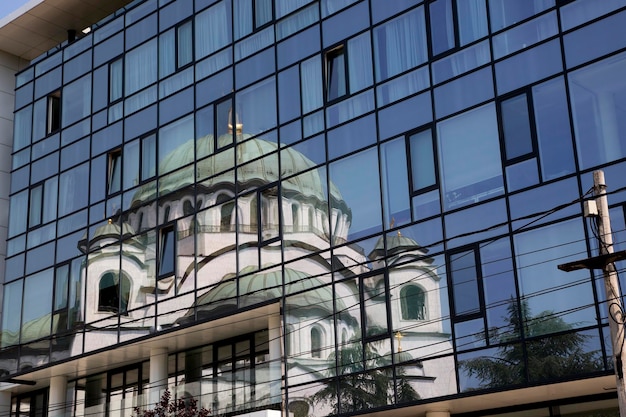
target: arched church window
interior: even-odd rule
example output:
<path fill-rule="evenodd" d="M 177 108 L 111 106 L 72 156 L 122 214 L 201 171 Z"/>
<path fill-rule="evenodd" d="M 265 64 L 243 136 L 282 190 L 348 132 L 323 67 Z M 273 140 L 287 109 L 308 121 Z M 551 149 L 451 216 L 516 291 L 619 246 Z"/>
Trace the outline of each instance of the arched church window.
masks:
<path fill-rule="evenodd" d="M 128 304 L 130 297 L 130 281 L 124 274 L 120 275 L 112 272 L 107 272 L 101 277 L 99 282 L 98 305 L 98 311 L 105 312 L 109 312 L 122 314 L 126 314 L 128 309 Z"/>
<path fill-rule="evenodd" d="M 322 342 L 323 335 L 321 330 L 317 327 L 313 327 L 310 332 L 311 344 L 311 353 L 312 357 L 317 358 L 321 358 Z"/>
<path fill-rule="evenodd" d="M 291 208 L 292 212 L 292 220 L 293 232 L 298 231 L 298 227 L 300 222 L 299 219 L 299 206 L 296 204 L 292 204 Z"/>
<path fill-rule="evenodd" d="M 183 204 L 183 215 L 185 215 L 185 216 L 193 214 L 194 210 L 194 208 L 191 201 L 189 200 L 185 200 Z"/>
<path fill-rule="evenodd" d="M 232 226 L 234 223 L 234 211 L 235 205 L 233 200 L 231 196 L 222 193 L 217 196 L 216 201 L 216 206 L 221 204 L 220 211 L 220 231 L 230 231 L 234 230 Z"/>
<path fill-rule="evenodd" d="M 402 319 L 409 320 L 426 320 L 425 292 L 418 285 L 407 285 L 402 289 L 400 294 L 401 298 L 401 311 Z"/>

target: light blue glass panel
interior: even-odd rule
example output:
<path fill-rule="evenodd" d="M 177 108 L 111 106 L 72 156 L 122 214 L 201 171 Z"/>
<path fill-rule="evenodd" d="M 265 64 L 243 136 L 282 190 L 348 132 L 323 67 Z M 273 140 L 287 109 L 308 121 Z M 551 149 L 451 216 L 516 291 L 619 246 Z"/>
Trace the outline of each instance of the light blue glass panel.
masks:
<path fill-rule="evenodd" d="M 490 13 L 491 29 L 494 32 L 518 22 L 549 8 L 554 6 L 555 0 L 534 0 L 522 1 L 500 0 L 489 0 L 489 9 Z"/>
<path fill-rule="evenodd" d="M 507 207 L 504 197 L 500 199 L 455 212 L 444 217 L 444 222 L 446 234 L 447 248 L 459 247 L 474 242 L 491 238 L 508 232 L 507 217 Z"/>
<path fill-rule="evenodd" d="M 515 27 L 492 38 L 493 46 L 494 59 L 500 58 L 519 50 L 527 48 L 558 33 L 558 26 L 556 12 L 552 12 Z"/>
<path fill-rule="evenodd" d="M 194 79 L 193 67 L 190 67 L 185 70 L 178 73 L 164 80 L 159 83 L 159 98 L 161 99 L 171 94 L 181 90 L 193 83 Z"/>
<path fill-rule="evenodd" d="M 31 82 L 23 86 L 22 88 L 16 89 L 15 94 L 15 108 L 18 109 L 28 104 L 33 100 L 34 85 L 35 84 Z"/>
<path fill-rule="evenodd" d="M 430 86 L 430 81 L 428 67 L 425 66 L 387 82 L 377 87 L 377 98 L 378 106 L 380 107 L 406 97 L 422 90 Z"/>
<path fill-rule="evenodd" d="M 276 25 L 276 37 L 279 41 L 314 23 L 319 20 L 319 9 L 317 4 L 314 4 L 280 21 Z"/>
<path fill-rule="evenodd" d="M 157 51 L 157 41 L 154 39 L 126 54 L 125 59 L 125 92 L 127 96 L 149 85 L 157 80 L 157 70 L 158 66 Z"/>
<path fill-rule="evenodd" d="M 463 0 L 456 2 L 457 7 L 458 29 L 458 34 L 460 46 L 463 46 L 474 41 L 486 36 L 488 33 L 487 14 L 485 0 Z"/>
<path fill-rule="evenodd" d="M 435 89 L 435 112 L 438 119 L 484 101 L 491 99 L 494 95 L 491 67 L 487 67 L 462 77 Z"/>
<path fill-rule="evenodd" d="M 196 59 L 202 58 L 222 48 L 231 42 L 231 22 L 232 24 L 230 1 L 222 1 L 217 4 L 202 12 L 198 13 L 195 17 L 195 39 Z"/>
<path fill-rule="evenodd" d="M 450 209 L 480 201 L 500 195 L 504 192 L 502 173 L 498 127 L 495 108 L 495 104 L 489 104 L 454 117 L 438 124 L 438 143 L 440 178 L 445 209 Z"/>
<path fill-rule="evenodd" d="M 507 183 L 508 192 L 513 192 L 539 183 L 539 175 L 536 158 L 532 158 L 506 167 Z"/>
<path fill-rule="evenodd" d="M 422 2 L 422 0 L 396 0 L 392 1 L 384 0 L 371 0 L 372 14 L 372 19 L 374 23 L 380 22 L 385 19 Z"/>
<path fill-rule="evenodd" d="M 18 280 L 5 285 L 3 297 L 4 302 L 2 318 L 2 325 L 3 335 L 0 346 L 5 347 L 19 344 L 19 338 L 22 304 L 23 280 Z M 45 298 L 49 299 L 51 298 L 48 293 Z"/>
<path fill-rule="evenodd" d="M 560 177 L 574 172 L 575 164 L 573 147 L 565 86 L 563 77 L 559 77 L 533 87 L 533 104 L 535 119 L 535 124 L 539 150 L 541 173 L 544 181 Z"/>
<path fill-rule="evenodd" d="M 426 61 L 427 57 L 427 51 L 426 32 L 423 7 L 419 7 L 374 29 L 373 35 L 376 77 L 377 81 L 381 81 L 395 75 L 412 68 Z"/>
<path fill-rule="evenodd" d="M 275 0 L 275 6 L 276 18 L 280 18 L 305 5 L 311 2 L 313 0 Z"/>
<path fill-rule="evenodd" d="M 420 194 L 412 198 L 413 214 L 414 220 L 422 220 L 435 215 L 439 214 L 441 211 L 440 205 L 439 190 L 434 190 L 429 192 Z"/>
<path fill-rule="evenodd" d="M 33 111 L 31 105 L 15 113 L 14 118 L 13 148 L 14 151 L 19 150 L 30 144 L 33 124 L 32 115 L 33 117 Z"/>
<path fill-rule="evenodd" d="M 243 126 L 243 132 L 252 135 L 257 135 L 272 129 L 277 126 L 276 99 L 276 87 L 275 78 L 272 77 L 237 93 L 235 100 L 237 107 L 238 115 Z"/>
<path fill-rule="evenodd" d="M 321 0 L 322 17 L 326 17 L 337 12 L 358 0 Z"/>
<path fill-rule="evenodd" d="M 520 53 L 496 64 L 495 66 L 498 94 L 503 94 L 547 77 L 562 70 L 561 48 L 558 40 L 554 40 Z"/>
<path fill-rule="evenodd" d="M 580 208 L 576 205 L 571 205 L 548 216 L 542 218 L 540 214 L 531 218 L 526 218 L 527 216 L 546 211 L 565 203 L 575 200 L 579 194 L 577 182 L 575 178 L 569 178 L 561 181 L 533 188 L 524 192 L 512 195 L 509 200 L 513 229 L 517 229 L 522 227 L 534 220 L 533 225 L 549 222 L 553 221 L 557 219 L 580 213 Z M 521 218 L 522 220 L 514 221 Z"/>
<path fill-rule="evenodd" d="M 124 50 L 124 36 L 123 32 L 122 32 L 105 41 L 94 47 L 94 69 L 100 65 L 113 59 L 113 58 L 122 54 Z"/>
<path fill-rule="evenodd" d="M 626 54 L 622 53 L 572 72 L 569 76 L 569 85 L 572 108 L 572 113 L 579 163 L 582 170 L 601 164 L 623 158 L 626 154 L 626 108 L 623 104 L 626 99 L 626 82 L 624 76 L 626 72 Z"/>
<path fill-rule="evenodd" d="M 64 66 L 63 79 L 65 84 L 84 74 L 91 69 L 92 59 L 91 50 L 65 63 Z"/>
<path fill-rule="evenodd" d="M 228 66 L 232 64 L 232 52 L 230 48 L 228 48 L 196 64 L 196 80 L 200 80 L 219 71 Z"/>
<path fill-rule="evenodd" d="M 157 24 L 157 14 L 155 13 L 147 18 L 142 20 L 136 24 L 129 26 L 127 26 L 125 34 L 126 36 L 125 40 L 127 49 L 130 49 L 134 47 L 145 40 L 150 38 L 156 35 L 158 27 Z M 127 15 L 127 25 L 129 20 Z"/>
<path fill-rule="evenodd" d="M 594 19 L 602 15 L 626 5 L 626 0 L 605 0 L 601 1 L 593 0 L 577 0 L 560 8 L 560 13 L 562 28 L 565 31 L 586 22 Z"/>
<path fill-rule="evenodd" d="M 336 125 L 347 121 L 373 110 L 374 108 L 374 97 L 373 90 L 371 89 L 362 93 L 340 102 L 326 109 L 327 119 L 327 126 L 330 128 Z"/>
<path fill-rule="evenodd" d="M 453 4 L 451 0 L 435 0 L 429 4 L 430 25 L 431 35 L 431 46 L 433 55 L 437 55 L 450 49 L 455 47 L 456 43 L 455 38 L 455 30 Z"/>
<path fill-rule="evenodd" d="M 151 87 L 138 93 L 131 97 L 127 98 L 124 102 L 125 103 L 124 108 L 125 115 L 127 116 L 157 101 L 157 86 L 155 85 Z"/>
<path fill-rule="evenodd" d="M 51 242 L 33 249 L 29 250 L 26 256 L 26 273 L 29 274 L 43 269 L 50 266 L 54 263 L 54 250 L 55 242 Z"/>
<path fill-rule="evenodd" d="M 62 93 L 62 126 L 64 127 L 89 115 L 91 110 L 91 73 L 70 84 L 65 86 Z"/>
<path fill-rule="evenodd" d="M 10 197 L 10 209 L 9 213 L 10 215 L 9 219 L 10 219 L 8 231 L 8 235 L 10 238 L 26 231 L 28 215 L 28 198 L 29 194 L 28 190 L 26 190 L 14 195 Z"/>
<path fill-rule="evenodd" d="M 86 192 L 77 192 L 77 190 L 89 190 L 89 164 L 86 163 L 61 174 L 59 184 L 59 206 L 58 208 L 59 216 L 63 216 L 86 206 L 87 205 L 88 195 Z"/>
<path fill-rule="evenodd" d="M 314 110 L 322 106 L 323 102 L 323 93 L 321 67 L 321 60 L 319 56 L 315 56 L 301 64 L 300 69 L 301 90 L 302 98 L 302 110 L 304 114 Z"/>
<path fill-rule="evenodd" d="M 595 304 L 588 271 L 584 269 L 570 272 L 559 271 L 556 265 L 587 257 L 586 239 L 581 218 L 567 221 L 547 226 L 514 236 L 515 253 L 517 264 L 520 294 L 526 301 L 525 320 L 540 314 L 555 314 L 571 327 L 581 327 L 596 324 Z M 545 331 L 549 333 L 550 329 L 547 325 Z"/>
<path fill-rule="evenodd" d="M 325 48 L 344 40 L 361 31 L 369 26 L 369 13 L 368 2 L 361 2 L 341 12 L 330 17 L 322 22 L 323 44 Z"/>
<path fill-rule="evenodd" d="M 432 109 L 431 96 L 430 92 L 425 92 L 417 96 L 405 100 L 379 111 L 379 132 L 381 140 L 403 133 L 432 121 Z"/>
<path fill-rule="evenodd" d="M 406 143 L 404 137 L 401 137 L 381 145 L 381 161 L 383 202 L 384 218 L 388 225 L 393 218 L 395 226 L 400 226 L 411 221 L 410 200 L 408 178 L 408 170 L 406 150 Z"/>
<path fill-rule="evenodd" d="M 167 123 L 192 111 L 193 111 L 193 87 L 190 87 L 167 98 L 159 102 L 159 123 L 163 124 Z"/>
<path fill-rule="evenodd" d="M 303 127 L 304 137 L 308 137 L 321 131 L 324 129 L 324 112 L 325 111 L 321 110 L 317 112 L 304 117 L 303 122 Z"/>
<path fill-rule="evenodd" d="M 32 163 L 31 168 L 31 184 L 34 184 L 58 172 L 59 152 L 56 152 L 38 160 Z"/>
<path fill-rule="evenodd" d="M 372 63 L 371 40 L 368 32 L 367 32 L 348 41 L 348 74 L 350 90 L 351 94 L 357 92 L 372 85 L 373 81 Z"/>
<path fill-rule="evenodd" d="M 175 28 L 173 28 L 163 33 L 159 37 L 159 78 L 162 78 L 176 71 L 176 37 Z"/>
<path fill-rule="evenodd" d="M 237 88 L 240 88 L 264 77 L 275 71 L 275 47 L 270 48 L 236 64 L 235 69 L 235 83 Z"/>
<path fill-rule="evenodd" d="M 163 174 L 170 171 L 181 167 L 193 161 L 194 156 L 193 147 L 191 152 L 181 152 L 175 153 L 174 151 L 184 145 L 189 147 L 189 142 L 194 139 L 194 122 L 193 115 L 189 115 L 160 129 L 158 136 L 159 174 Z"/>
<path fill-rule="evenodd" d="M 489 41 L 486 40 L 473 46 L 469 47 L 437 61 L 432 64 L 433 80 L 435 84 L 440 83 L 454 77 L 462 74 L 489 62 L 491 58 L 490 55 Z"/>
<path fill-rule="evenodd" d="M 52 306 L 53 282 L 54 278 L 53 269 L 49 269 L 26 278 L 24 282 L 24 302 L 22 320 L 22 332 L 21 343 L 27 342 L 44 337 L 49 335 L 51 331 L 51 320 L 45 320 L 52 314 Z M 48 326 L 41 325 L 47 322 Z"/>
<path fill-rule="evenodd" d="M 363 118 L 354 121 L 332 130 L 328 131 L 327 136 L 329 160 L 341 156 L 353 151 L 370 145 L 376 142 L 375 118 L 372 114 Z"/>
<path fill-rule="evenodd" d="M 300 116 L 300 83 L 299 70 L 298 66 L 294 66 L 278 74 L 279 119 L 281 123 L 294 119 L 296 117 Z"/>
<path fill-rule="evenodd" d="M 564 36 L 564 45 L 567 67 L 570 68 L 622 48 L 626 45 L 626 37 L 623 36 L 626 23 L 626 11 L 606 18 Z"/>
<path fill-rule="evenodd" d="M 263 49 L 274 42 L 274 32 L 272 27 L 269 27 L 241 41 L 240 41 L 235 44 L 235 61 L 238 61 Z"/>
<path fill-rule="evenodd" d="M 279 43 L 277 47 L 277 60 L 278 68 L 283 68 L 312 55 L 313 53 L 318 53 L 321 47 L 320 30 L 320 25 L 317 24 Z"/>
<path fill-rule="evenodd" d="M 347 233 L 349 240 L 382 231 L 382 215 L 380 189 L 371 185 L 380 183 L 377 149 L 372 148 L 331 164 L 329 168 L 330 181 L 339 189 L 347 207 L 351 208 L 352 216 Z M 334 201 L 333 206 L 339 208 L 343 214 L 347 214 L 346 209 L 339 206 Z M 334 238 L 341 237 L 336 234 L 338 228 L 334 228 Z"/>
<path fill-rule="evenodd" d="M 26 83 L 33 80 L 34 74 L 34 67 L 32 66 L 28 68 L 27 68 L 18 74 L 16 76 L 16 88 L 20 87 Z"/>

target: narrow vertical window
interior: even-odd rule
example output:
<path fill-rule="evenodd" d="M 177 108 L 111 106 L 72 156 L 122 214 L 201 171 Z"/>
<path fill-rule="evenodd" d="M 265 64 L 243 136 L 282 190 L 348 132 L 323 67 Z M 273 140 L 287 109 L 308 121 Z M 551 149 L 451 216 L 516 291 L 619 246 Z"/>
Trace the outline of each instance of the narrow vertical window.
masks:
<path fill-rule="evenodd" d="M 501 112 L 502 128 L 504 139 L 506 159 L 510 160 L 525 156 L 533 152 L 533 139 L 532 135 L 527 96 L 526 94 L 522 94 L 501 102 L 500 107 Z"/>
<path fill-rule="evenodd" d="M 401 315 L 403 320 L 425 320 L 426 318 L 425 292 L 421 288 L 416 285 L 406 285 L 401 291 Z"/>
<path fill-rule="evenodd" d="M 485 0 L 435 0 L 429 4 L 430 27 L 432 55 L 435 56 L 450 50 L 456 49 L 486 36 L 488 32 L 487 27 L 487 20 Z"/>
<path fill-rule="evenodd" d="M 48 96 L 47 105 L 47 134 L 55 133 L 60 129 L 61 117 L 61 95 L 60 91 L 56 91 Z"/>
<path fill-rule="evenodd" d="M 456 253 L 449 255 L 449 265 L 450 287 L 452 292 L 452 296 L 455 316 L 462 316 L 474 314 L 481 312 L 481 301 L 479 285 L 479 272 L 477 266 L 478 265 L 476 253 L 474 249 Z"/>
<path fill-rule="evenodd" d="M 178 26 L 176 30 L 177 40 L 177 68 L 183 67 L 189 64 L 193 61 L 193 32 L 192 21 L 188 21 Z"/>
<path fill-rule="evenodd" d="M 312 328 L 310 333 L 311 341 L 311 356 L 314 358 L 321 358 L 322 340 L 322 334 L 320 330 L 316 327 Z"/>
<path fill-rule="evenodd" d="M 153 177 L 156 175 L 156 136 L 153 134 L 145 137 L 141 140 L 141 181 L 144 181 Z"/>
<path fill-rule="evenodd" d="M 29 227 L 39 226 L 42 222 L 43 204 L 43 185 L 39 185 L 31 189 L 30 193 L 29 216 Z"/>
<path fill-rule="evenodd" d="M 409 137 L 410 158 L 411 171 L 412 191 L 415 193 L 429 190 L 437 185 L 436 165 L 435 167 L 436 156 L 434 149 L 434 143 L 431 130 L 429 129 L 424 131 L 414 134 Z"/>
<path fill-rule="evenodd" d="M 255 28 L 259 28 L 270 22 L 272 19 L 272 0 L 254 0 L 255 27 Z"/>
<path fill-rule="evenodd" d="M 343 45 L 330 51 L 326 55 L 326 89 L 327 101 L 331 101 L 347 94 L 348 90 L 347 81 L 347 69 L 345 53 Z"/>
<path fill-rule="evenodd" d="M 112 103 L 122 98 L 123 94 L 123 59 L 121 58 L 112 62 L 109 66 L 109 101 Z"/>
<path fill-rule="evenodd" d="M 122 154 L 121 149 L 118 149 L 109 153 L 108 160 L 108 193 L 111 194 L 119 192 L 121 190 L 122 178 Z"/>
<path fill-rule="evenodd" d="M 159 276 L 161 278 L 174 274 L 175 262 L 175 235 L 173 226 L 168 226 L 161 229 L 160 235 L 160 239 Z"/>

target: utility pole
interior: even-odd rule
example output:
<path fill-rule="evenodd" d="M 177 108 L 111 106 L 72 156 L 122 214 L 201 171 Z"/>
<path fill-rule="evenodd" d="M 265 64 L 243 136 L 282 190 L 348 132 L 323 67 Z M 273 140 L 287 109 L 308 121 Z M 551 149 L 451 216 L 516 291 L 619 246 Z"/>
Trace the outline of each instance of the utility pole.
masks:
<path fill-rule="evenodd" d="M 625 316 L 621 300 L 618 277 L 615 269 L 614 262 L 626 258 L 626 251 L 614 253 L 606 187 L 603 171 L 599 170 L 593 173 L 594 182 L 593 193 L 595 199 L 585 202 L 585 216 L 595 217 L 598 230 L 598 236 L 599 256 L 594 257 L 557 266 L 558 268 L 567 272 L 578 269 L 603 269 L 608 317 L 613 354 L 613 361 L 616 378 L 616 384 L 620 417 L 626 417 L 626 397 L 624 364 L 626 364 L 625 333 Z"/>

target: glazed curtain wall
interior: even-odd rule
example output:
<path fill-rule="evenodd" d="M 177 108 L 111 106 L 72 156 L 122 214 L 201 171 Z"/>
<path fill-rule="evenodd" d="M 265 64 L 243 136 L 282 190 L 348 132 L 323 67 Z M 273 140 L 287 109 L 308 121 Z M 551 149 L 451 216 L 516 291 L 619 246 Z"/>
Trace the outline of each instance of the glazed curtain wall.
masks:
<path fill-rule="evenodd" d="M 616 33 L 626 22 L 624 1 L 520 2 L 489 0 L 290 2 L 240 1 L 145 1 L 103 21 L 91 34 L 40 59 L 17 76 L 13 163 L 2 332 L 2 367 L 11 374 L 150 334 L 150 329 L 190 325 L 266 303 L 281 303 L 289 407 L 316 407 L 306 412 L 344 412 L 477 390 L 550 381 L 609 371 L 610 346 L 606 344 L 607 320 L 599 278 L 587 272 L 564 274 L 556 265 L 595 254 L 594 231 L 582 217 L 580 199 L 591 188 L 591 171 L 602 166 L 611 190 L 622 187 L 626 141 L 623 122 L 625 43 Z M 624 225 L 624 197 L 619 193 L 609 197 L 615 223 Z M 341 387 L 354 387 L 346 398 Z"/>

